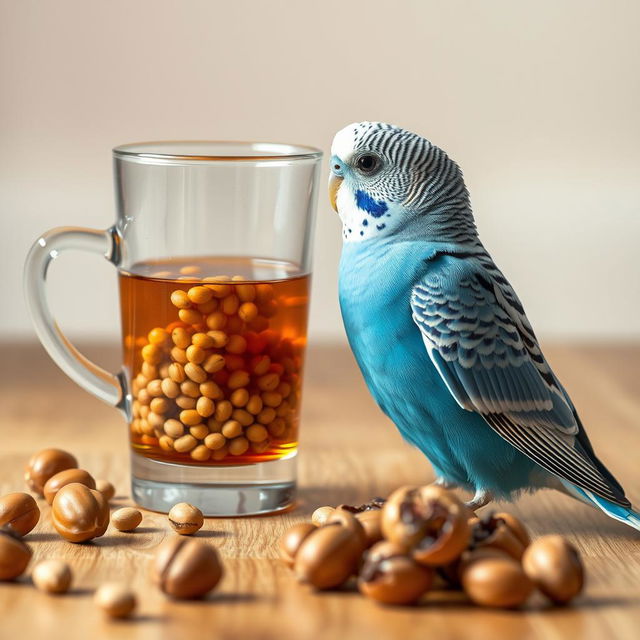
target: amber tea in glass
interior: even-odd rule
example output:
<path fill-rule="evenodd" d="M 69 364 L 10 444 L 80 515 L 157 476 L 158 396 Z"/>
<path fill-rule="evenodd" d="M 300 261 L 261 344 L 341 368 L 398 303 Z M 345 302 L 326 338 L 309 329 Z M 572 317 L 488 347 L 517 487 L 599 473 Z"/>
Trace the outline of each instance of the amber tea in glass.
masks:
<path fill-rule="evenodd" d="M 297 451 L 299 417 L 309 297 L 309 275 L 295 275 L 295 266 L 250 258 L 224 259 L 203 259 L 184 261 L 150 262 L 134 265 L 131 272 L 122 271 L 119 276 L 123 333 L 124 362 L 132 383 L 131 443 L 136 452 L 152 459 L 200 465 L 223 465 L 246 464 L 274 460 L 293 455 Z"/>

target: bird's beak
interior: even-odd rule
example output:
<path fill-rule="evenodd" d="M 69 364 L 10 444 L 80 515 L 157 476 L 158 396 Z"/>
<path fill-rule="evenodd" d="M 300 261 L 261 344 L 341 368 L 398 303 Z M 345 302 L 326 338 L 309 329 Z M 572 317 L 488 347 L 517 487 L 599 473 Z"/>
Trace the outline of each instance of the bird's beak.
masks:
<path fill-rule="evenodd" d="M 337 207 L 337 196 L 339 188 L 343 181 L 343 177 L 336 175 L 332 173 L 329 180 L 329 197 L 331 205 L 334 211 L 338 212 Z"/>

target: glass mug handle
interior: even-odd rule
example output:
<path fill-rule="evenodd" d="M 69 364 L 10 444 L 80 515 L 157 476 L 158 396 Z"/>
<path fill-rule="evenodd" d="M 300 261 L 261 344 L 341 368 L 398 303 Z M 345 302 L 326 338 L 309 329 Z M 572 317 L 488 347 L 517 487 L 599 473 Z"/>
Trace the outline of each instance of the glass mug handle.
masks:
<path fill-rule="evenodd" d="M 126 385 L 123 373 L 111 374 L 89 360 L 76 349 L 62 332 L 53 316 L 47 300 L 46 289 L 47 272 L 51 263 L 62 253 L 68 250 L 79 250 L 100 254 L 115 265 L 117 263 L 119 242 L 118 236 L 114 229 L 98 230 L 75 227 L 59 227 L 44 233 L 33 245 L 26 259 L 24 271 L 24 287 L 27 306 L 34 324 L 37 336 L 52 359 L 70 378 L 87 391 L 112 406 L 125 410 L 126 398 Z"/>

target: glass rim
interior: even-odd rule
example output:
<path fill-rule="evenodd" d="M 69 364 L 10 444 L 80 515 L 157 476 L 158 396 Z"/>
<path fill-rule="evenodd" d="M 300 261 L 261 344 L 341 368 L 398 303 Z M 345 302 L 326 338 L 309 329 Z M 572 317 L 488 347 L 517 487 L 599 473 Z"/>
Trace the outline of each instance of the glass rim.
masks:
<path fill-rule="evenodd" d="M 128 143 L 116 146 L 112 150 L 114 157 L 131 161 L 148 162 L 156 160 L 162 162 L 250 162 L 281 161 L 319 159 L 323 154 L 322 150 L 312 146 L 286 143 L 226 140 L 168 140 L 164 141 L 151 141 Z"/>

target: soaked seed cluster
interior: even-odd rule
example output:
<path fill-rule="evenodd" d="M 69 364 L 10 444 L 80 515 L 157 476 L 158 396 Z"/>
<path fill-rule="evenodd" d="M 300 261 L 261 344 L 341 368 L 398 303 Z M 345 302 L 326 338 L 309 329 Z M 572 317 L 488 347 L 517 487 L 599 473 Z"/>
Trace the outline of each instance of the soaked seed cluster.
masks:
<path fill-rule="evenodd" d="M 319 507 L 313 514 L 310 522 L 301 522 L 288 529 L 280 539 L 280 556 L 292 568 L 298 580 L 320 590 L 338 588 L 356 577 L 360 593 L 383 604 L 416 604 L 428 592 L 434 590 L 460 590 L 475 605 L 498 608 L 522 607 L 537 590 L 557 606 L 567 604 L 582 591 L 585 572 L 578 551 L 563 537 L 556 535 L 543 536 L 532 542 L 524 524 L 512 514 L 501 512 L 479 518 L 452 493 L 432 484 L 424 487 L 400 487 L 385 500 L 379 498 L 360 506 Z"/>
<path fill-rule="evenodd" d="M 266 453 L 276 442 L 290 442 L 296 440 L 296 417 L 300 396 L 301 344 L 268 327 L 271 320 L 278 312 L 278 304 L 271 284 L 245 282 L 241 276 L 217 276 L 207 278 L 185 290 L 177 289 L 171 293 L 171 302 L 177 311 L 178 320 L 165 327 L 153 327 L 141 349 L 142 366 L 132 382 L 133 400 L 131 431 L 144 444 L 157 445 L 166 453 L 183 454 L 196 462 L 221 461 L 230 457 Z"/>

